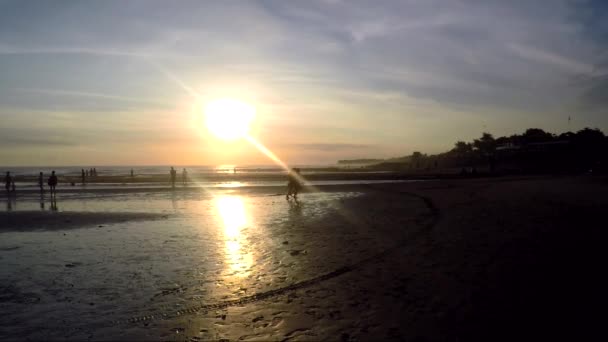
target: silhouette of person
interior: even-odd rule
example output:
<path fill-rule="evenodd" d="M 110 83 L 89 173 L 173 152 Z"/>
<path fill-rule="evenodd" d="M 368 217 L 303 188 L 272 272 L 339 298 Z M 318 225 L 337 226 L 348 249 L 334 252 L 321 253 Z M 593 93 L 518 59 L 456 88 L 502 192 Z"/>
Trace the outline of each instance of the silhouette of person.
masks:
<path fill-rule="evenodd" d="M 53 170 L 51 175 L 48 180 L 48 184 L 50 188 L 51 196 L 56 195 L 56 186 L 58 182 L 58 179 L 56 175 L 55 176 L 55 171 Z"/>
<path fill-rule="evenodd" d="M 297 200 L 297 196 L 301 186 L 299 181 L 299 177 L 300 169 L 298 168 L 293 168 L 288 177 L 289 178 L 287 186 L 287 189 L 286 200 L 289 200 L 289 197 L 292 196 L 294 200 Z"/>
<path fill-rule="evenodd" d="M 186 169 L 184 167 L 182 173 L 182 177 L 183 185 L 185 186 L 187 185 L 187 181 L 188 173 Z"/>
<path fill-rule="evenodd" d="M 41 195 L 44 191 L 43 173 L 44 172 L 40 172 L 39 175 L 38 179 L 38 183 L 40 190 Z"/>
<path fill-rule="evenodd" d="M 171 166 L 170 175 L 172 187 L 173 188 L 175 187 L 176 175 L 176 170 L 172 167 Z"/>
<path fill-rule="evenodd" d="M 93 176 L 97 177 L 98 176 L 96 168 L 94 168 L 92 169 L 93 173 Z"/>
<path fill-rule="evenodd" d="M 130 171 L 130 176 L 133 177 L 134 177 L 134 171 L 132 168 Z"/>
<path fill-rule="evenodd" d="M 5 187 L 7 194 L 9 193 L 11 184 L 12 184 L 12 175 L 11 177 L 10 172 L 7 172 L 5 177 L 4 179 Z"/>
<path fill-rule="evenodd" d="M 83 185 L 85 184 L 86 180 L 85 170 L 83 169 L 81 169 L 81 180 Z"/>

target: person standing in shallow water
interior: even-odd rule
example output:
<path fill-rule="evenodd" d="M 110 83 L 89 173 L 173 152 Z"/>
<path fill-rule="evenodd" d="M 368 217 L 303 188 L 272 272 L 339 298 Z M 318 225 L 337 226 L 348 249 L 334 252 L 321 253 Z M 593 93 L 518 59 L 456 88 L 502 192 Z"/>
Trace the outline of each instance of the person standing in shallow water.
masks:
<path fill-rule="evenodd" d="M 13 181 L 11 176 L 10 173 L 11 172 L 7 172 L 5 177 L 4 180 L 5 185 L 6 193 L 9 194 L 11 185 Z"/>
<path fill-rule="evenodd" d="M 58 182 L 57 176 L 55 175 L 55 171 L 52 171 L 52 173 L 48 180 L 48 184 L 50 188 L 50 190 L 51 196 L 56 195 L 56 186 Z"/>
<path fill-rule="evenodd" d="M 188 173 L 186 169 L 184 167 L 182 173 L 182 178 L 183 186 L 186 186 L 188 181 L 187 179 L 188 175 Z"/>
<path fill-rule="evenodd" d="M 173 188 L 175 188 L 176 176 L 176 170 L 172 167 L 171 166 L 170 175 L 172 187 Z"/>
<path fill-rule="evenodd" d="M 300 183 L 299 179 L 299 175 L 300 169 L 298 168 L 293 168 L 291 172 L 289 173 L 288 178 L 286 200 L 288 200 L 291 195 L 295 201 L 296 200 L 297 202 L 297 196 L 301 186 Z"/>
<path fill-rule="evenodd" d="M 38 183 L 40 191 L 40 193 L 43 193 L 44 191 L 43 174 L 43 172 L 40 172 L 39 175 L 38 179 Z"/>

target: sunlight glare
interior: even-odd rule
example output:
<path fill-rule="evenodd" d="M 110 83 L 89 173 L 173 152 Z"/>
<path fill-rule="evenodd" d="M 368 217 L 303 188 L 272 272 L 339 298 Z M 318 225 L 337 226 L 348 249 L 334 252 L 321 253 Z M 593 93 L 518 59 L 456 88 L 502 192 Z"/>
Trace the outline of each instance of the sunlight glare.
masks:
<path fill-rule="evenodd" d="M 255 116 L 255 108 L 251 105 L 245 102 L 239 100 L 227 98 L 212 100 L 205 107 L 204 111 L 207 129 L 214 135 L 219 138 L 225 140 L 233 140 L 244 137 L 248 134 L 251 123 Z"/>
<path fill-rule="evenodd" d="M 243 230 L 250 223 L 247 217 L 244 203 L 241 197 L 237 196 L 222 196 L 216 198 L 216 205 L 224 226 L 224 232 L 226 247 L 226 256 L 229 269 L 234 276 L 242 277 L 246 276 L 253 262 L 253 258 L 249 251 L 246 236 L 243 236 Z"/>
<path fill-rule="evenodd" d="M 243 202 L 241 198 L 234 196 L 224 196 L 217 199 L 218 210 L 225 227 L 225 234 L 228 239 L 234 239 L 238 237 L 240 233 L 240 229 L 246 226 L 247 220 Z"/>

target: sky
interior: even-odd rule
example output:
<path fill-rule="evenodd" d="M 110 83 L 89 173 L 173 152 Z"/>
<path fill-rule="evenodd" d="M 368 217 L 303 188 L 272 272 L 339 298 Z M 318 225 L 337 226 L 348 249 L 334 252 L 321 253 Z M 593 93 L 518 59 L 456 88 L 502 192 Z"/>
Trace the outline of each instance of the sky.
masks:
<path fill-rule="evenodd" d="M 257 108 L 250 134 L 289 164 L 327 164 L 339 159 L 401 156 L 416 151 L 433 154 L 451 149 L 457 140 L 471 141 L 486 131 L 498 136 L 519 133 L 533 126 L 557 133 L 589 126 L 608 131 L 608 3 L 600 1 L 449 0 L 315 1 L 20 1 L 0 0 L 0 165 L 164 165 L 271 164 L 270 160 L 245 140 L 225 142 L 211 136 L 202 123 L 202 107 L 214 99 L 228 97 L 243 100 Z"/>

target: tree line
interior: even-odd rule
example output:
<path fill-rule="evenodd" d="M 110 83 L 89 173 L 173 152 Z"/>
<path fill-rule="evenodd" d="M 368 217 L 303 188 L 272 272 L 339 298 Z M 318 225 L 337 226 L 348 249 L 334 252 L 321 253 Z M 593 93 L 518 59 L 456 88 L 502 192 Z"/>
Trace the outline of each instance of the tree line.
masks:
<path fill-rule="evenodd" d="M 606 172 L 608 165 L 608 139 L 602 131 L 598 129 L 585 128 L 576 132 L 567 132 L 559 134 L 554 134 L 539 128 L 530 128 L 521 134 L 517 134 L 495 138 L 492 134 L 485 132 L 478 138 L 470 142 L 457 141 L 452 149 L 443 153 L 428 155 L 416 150 L 410 155 L 369 166 L 372 169 L 400 171 L 428 171 L 453 168 L 458 168 L 463 172 L 477 171 L 486 172 L 572 172 L 587 171 Z"/>

